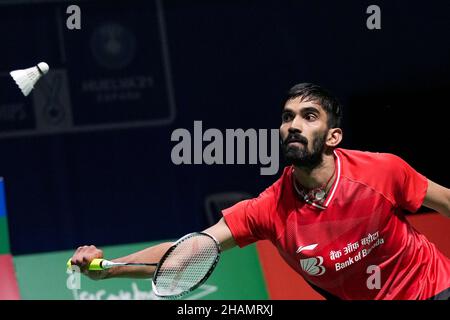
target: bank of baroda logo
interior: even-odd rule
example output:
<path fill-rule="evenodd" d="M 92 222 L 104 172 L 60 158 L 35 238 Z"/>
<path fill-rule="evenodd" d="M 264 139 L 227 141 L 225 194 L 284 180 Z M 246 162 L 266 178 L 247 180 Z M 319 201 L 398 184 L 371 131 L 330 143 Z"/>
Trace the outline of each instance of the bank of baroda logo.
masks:
<path fill-rule="evenodd" d="M 300 266 L 302 270 L 312 276 L 319 276 L 324 274 L 326 270 L 324 266 L 322 265 L 323 263 L 323 257 L 321 256 L 316 256 L 314 257 L 307 258 L 303 259 L 300 259 Z M 305 246 L 301 246 L 297 249 L 296 253 L 298 254 L 304 251 L 309 251 L 314 250 L 317 246 L 319 244 L 313 244 Z"/>

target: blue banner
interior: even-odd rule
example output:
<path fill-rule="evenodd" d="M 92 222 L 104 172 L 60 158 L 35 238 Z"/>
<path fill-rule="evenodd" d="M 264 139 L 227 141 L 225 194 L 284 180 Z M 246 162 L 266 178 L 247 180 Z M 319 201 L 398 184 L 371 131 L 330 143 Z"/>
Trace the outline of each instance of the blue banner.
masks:
<path fill-rule="evenodd" d="M 0 177 L 0 217 L 6 216 L 6 205 L 4 191 L 4 181 L 2 177 Z"/>

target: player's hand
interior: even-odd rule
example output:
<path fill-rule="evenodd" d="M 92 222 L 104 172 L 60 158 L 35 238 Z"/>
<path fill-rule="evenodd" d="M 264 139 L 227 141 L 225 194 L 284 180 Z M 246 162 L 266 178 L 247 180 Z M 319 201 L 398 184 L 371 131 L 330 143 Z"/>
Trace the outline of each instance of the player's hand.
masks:
<path fill-rule="evenodd" d="M 96 271 L 88 270 L 88 266 L 93 259 L 99 259 L 103 258 L 103 251 L 99 249 L 92 245 L 88 246 L 81 246 L 77 248 L 71 259 L 71 264 L 79 267 L 81 272 L 93 280 L 97 280 L 104 279 L 108 274 L 107 270 Z"/>

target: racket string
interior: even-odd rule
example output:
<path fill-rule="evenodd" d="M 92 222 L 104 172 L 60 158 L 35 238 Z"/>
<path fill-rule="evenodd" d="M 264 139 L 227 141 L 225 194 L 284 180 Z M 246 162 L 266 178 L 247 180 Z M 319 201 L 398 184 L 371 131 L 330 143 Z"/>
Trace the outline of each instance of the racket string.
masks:
<path fill-rule="evenodd" d="M 162 263 L 159 269 L 156 285 L 157 290 L 160 295 L 174 295 L 189 290 L 205 278 L 214 264 L 219 253 L 217 245 L 213 239 L 206 236 L 195 236 L 186 239 L 178 244 Z"/>

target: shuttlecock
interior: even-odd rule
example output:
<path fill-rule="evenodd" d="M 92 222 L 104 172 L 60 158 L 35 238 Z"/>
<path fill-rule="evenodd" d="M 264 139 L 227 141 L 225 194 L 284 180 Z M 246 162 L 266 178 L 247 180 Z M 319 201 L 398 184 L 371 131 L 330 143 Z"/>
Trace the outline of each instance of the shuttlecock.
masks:
<path fill-rule="evenodd" d="M 39 79 L 49 71 L 49 67 L 47 63 L 41 61 L 37 66 L 26 69 L 12 71 L 10 74 L 24 95 L 27 96 L 32 90 Z"/>

